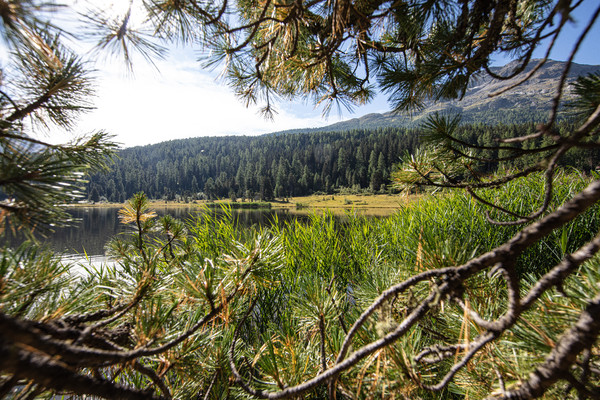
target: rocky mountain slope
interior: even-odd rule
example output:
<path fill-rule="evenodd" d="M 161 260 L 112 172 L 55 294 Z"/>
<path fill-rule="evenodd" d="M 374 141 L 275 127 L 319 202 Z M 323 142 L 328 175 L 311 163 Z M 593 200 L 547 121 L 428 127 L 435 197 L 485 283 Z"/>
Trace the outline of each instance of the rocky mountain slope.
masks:
<path fill-rule="evenodd" d="M 480 122 L 486 124 L 511 123 L 522 123 L 541 120 L 548 115 L 557 86 L 565 64 L 562 62 L 549 60 L 534 76 L 519 86 L 497 96 L 491 97 L 491 95 L 515 84 L 522 76 L 508 80 L 497 80 L 486 74 L 481 75 L 473 80 L 463 99 L 449 101 L 431 102 L 426 105 L 424 109 L 412 115 L 394 113 L 372 114 L 316 129 L 320 131 L 332 131 L 393 126 L 413 126 L 419 123 L 424 117 L 433 112 L 450 113 L 461 113 L 463 123 L 470 123 Z M 568 75 L 568 83 L 574 82 L 578 76 L 582 76 L 592 73 L 600 73 L 600 65 L 593 65 L 573 64 Z M 501 67 L 493 67 L 492 72 L 506 77 L 515 66 L 514 62 Z M 524 72 L 530 71 L 537 63 L 534 59 Z M 571 90 L 567 88 L 564 98 L 568 100 Z"/>

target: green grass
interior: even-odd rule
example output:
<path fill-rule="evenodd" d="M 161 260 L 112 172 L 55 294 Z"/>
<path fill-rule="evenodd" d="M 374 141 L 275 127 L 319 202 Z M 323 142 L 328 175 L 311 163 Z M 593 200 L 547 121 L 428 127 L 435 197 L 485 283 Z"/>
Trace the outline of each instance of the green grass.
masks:
<path fill-rule="evenodd" d="M 342 218 L 331 211 L 312 211 L 306 219 L 273 223 L 271 228 L 236 228 L 235 217 L 226 204 L 222 213 L 207 212 L 187 222 L 185 227 L 169 219 L 156 224 L 147 212 L 141 229 L 130 223 L 130 237 L 123 236 L 110 245 L 119 267 L 89 268 L 85 277 L 74 281 L 66 293 L 60 284 L 66 277 L 50 257 L 45 261 L 51 273 L 37 276 L 41 299 L 52 303 L 57 316 L 83 310 L 91 313 L 109 303 L 144 296 L 128 317 L 138 346 L 152 339 L 158 345 L 188 328 L 221 303 L 225 305 L 216 318 L 160 360 L 170 366 L 167 377 L 175 397 L 188 398 L 190 393 L 201 393 L 210 387 L 227 397 L 248 398 L 233 382 L 227 357 L 236 328 L 239 340 L 234 355 L 240 371 L 256 388 L 272 391 L 304 381 L 318 374 L 324 363 L 330 366 L 340 350 L 345 333 L 361 313 L 387 288 L 425 270 L 458 265 L 505 242 L 520 228 L 490 225 L 485 217 L 486 208 L 462 192 L 453 191 L 415 199 L 401 206 L 390 217 L 372 218 L 347 210 Z M 371 355 L 338 377 L 338 398 L 349 392 L 359 398 L 385 398 L 400 394 L 408 398 L 435 399 L 481 398 L 497 388 L 496 369 L 511 383 L 526 377 L 598 288 L 600 274 L 597 260 L 592 261 L 564 283 L 565 298 L 551 290 L 514 328 L 488 347 L 457 375 L 452 384 L 440 393 L 428 393 L 412 379 L 416 376 L 431 384 L 445 374 L 454 357 L 437 367 L 416 365 L 413 358 L 427 345 L 472 341 L 477 334 L 477 327 L 454 302 L 438 298 L 432 311 L 393 345 Z M 566 254 L 584 244 L 600 227 L 600 213 L 597 205 L 568 225 L 545 238 L 516 260 L 524 291 Z M 435 282 L 427 280 L 383 304 L 358 332 L 351 345 L 354 350 L 386 334 L 433 289 Z M 464 299 L 486 319 L 501 316 L 507 297 L 504 281 L 499 276 L 488 276 L 486 271 L 464 283 Z M 1 309 L 11 312 L 18 303 L 21 315 L 37 316 L 36 299 L 29 300 L 28 270 L 12 264 L 8 257 L 26 258 L 6 254 L 1 264 L 3 290 L 0 295 Z M 483 198 L 500 202 L 517 213 L 529 213 L 540 207 L 543 176 L 536 175 L 498 189 L 479 192 Z M 586 185 L 588 179 L 575 174 L 559 173 L 556 179 L 556 194 L 550 208 L 558 206 Z M 124 379 L 144 385 L 143 377 L 124 369 Z M 326 390 L 321 386 L 305 398 L 326 398 Z M 224 304 L 228 292 L 237 294 Z M 157 234 L 160 227 L 171 236 Z M 134 209 L 122 214 L 135 217 Z M 551 390 L 548 400 L 557 393 Z M 145 240 L 140 247 L 140 234 Z"/>

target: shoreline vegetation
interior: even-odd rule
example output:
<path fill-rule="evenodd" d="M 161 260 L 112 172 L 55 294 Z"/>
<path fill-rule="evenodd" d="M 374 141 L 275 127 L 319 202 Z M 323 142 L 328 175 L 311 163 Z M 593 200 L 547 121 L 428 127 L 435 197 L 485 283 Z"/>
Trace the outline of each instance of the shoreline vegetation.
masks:
<path fill-rule="evenodd" d="M 150 208 L 180 207 L 184 208 L 188 207 L 193 208 L 199 207 L 218 208 L 222 206 L 228 206 L 234 210 L 263 210 L 267 209 L 278 210 L 286 210 L 290 212 L 307 213 L 314 211 L 324 211 L 328 210 L 334 213 L 344 213 L 351 210 L 374 215 L 390 215 L 399 208 L 422 198 L 427 195 L 385 194 L 350 195 L 340 194 L 316 195 L 293 197 L 268 201 L 247 201 L 226 199 L 216 200 L 195 200 L 190 202 L 157 200 L 149 200 Z M 124 203 L 104 202 L 86 202 L 67 205 L 71 207 L 123 207 Z"/>
<path fill-rule="evenodd" d="M 348 329 L 368 305 L 378 301 L 389 287 L 398 287 L 413 277 L 436 271 L 464 271 L 464 265 L 474 258 L 484 259 L 517 235 L 520 227 L 488 224 L 485 206 L 462 191 L 446 191 L 435 194 L 358 196 L 330 195 L 288 199 L 284 204 L 294 211 L 297 203 L 338 206 L 337 210 L 374 205 L 376 199 L 395 208 L 389 217 L 374 219 L 355 214 L 340 224 L 331 213 L 320 213 L 309 207 L 310 217 L 268 227 L 237 230 L 233 213 L 207 213 L 206 217 L 179 222 L 169 217 L 153 224 L 152 210 L 159 211 L 158 205 L 184 207 L 184 211 L 200 209 L 201 203 L 146 202 L 142 194 L 131 200 L 125 211 L 129 235 L 120 235 L 108 245 L 114 255 L 122 257 L 118 269 L 130 275 L 114 275 L 114 287 L 132 291 L 123 282 L 152 283 L 148 295 L 136 316 L 143 330 L 181 323 L 197 324 L 204 315 L 198 308 L 221 307 L 221 288 L 241 287 L 239 298 L 227 303 L 232 316 L 255 309 L 251 322 L 226 325 L 230 320 L 212 319 L 212 335 L 203 330 L 194 339 L 199 345 L 178 350 L 202 378 L 214 380 L 216 388 L 229 388 L 233 374 L 230 370 L 208 371 L 201 369 L 237 345 L 238 359 L 254 360 L 261 381 L 269 382 L 272 365 L 283 365 L 283 376 L 293 384 L 295 376 L 318 376 L 321 364 L 307 361 L 333 355 L 332 349 L 340 347 Z M 457 389 L 481 399 L 478 389 L 495 378 L 495 368 L 499 355 L 513 353 L 515 358 L 528 361 L 524 368 L 545 362 L 547 342 L 558 343 L 566 323 L 585 310 L 587 299 L 596 294 L 600 271 L 597 257 L 563 280 L 561 297 L 554 291 L 544 292 L 538 304 L 506 333 L 508 339 L 494 343 L 494 353 L 479 355 L 472 367 L 457 371 Z M 598 203 L 560 229 L 521 251 L 511 268 L 521 279 L 523 291 L 528 293 L 567 257 L 592 239 L 600 220 Z M 356 387 L 356 398 L 365 398 L 374 392 L 380 396 L 406 389 L 412 399 L 458 398 L 448 388 L 432 397 L 411 378 L 429 372 L 431 365 L 420 362 L 401 364 L 410 373 L 394 375 L 397 365 L 383 359 L 379 368 L 374 360 L 340 375 L 339 387 Z M 478 331 L 465 332 L 464 309 L 458 302 L 441 300 L 434 314 L 412 327 L 408 338 L 381 350 L 381 358 L 404 357 L 397 350 L 402 346 L 408 360 L 414 360 L 424 349 L 438 345 L 440 331 L 451 340 L 476 340 Z M 426 279 L 389 301 L 368 323 L 370 329 L 355 337 L 352 345 L 361 350 L 397 327 L 409 306 L 437 296 L 438 282 Z M 539 208 L 545 198 L 539 195 L 545 184 L 545 176 L 540 172 L 495 189 L 483 189 L 479 193 L 485 201 L 499 201 L 517 214 L 528 215 Z M 470 307 L 490 315 L 505 315 L 509 297 L 506 281 L 483 270 L 464 281 Z M 547 213 L 552 213 L 594 179 L 575 172 L 558 172 L 554 178 L 554 194 Z M 83 293 L 92 305 L 103 297 L 107 279 L 104 270 L 95 270 L 75 293 Z M 145 281 L 148 271 L 138 269 L 144 254 L 157 254 L 153 279 Z M 155 307 L 166 322 L 159 326 L 146 318 L 148 308 Z M 173 239 L 159 238 L 154 228 L 163 226 L 176 235 Z M 555 398 L 565 390 L 563 386 L 549 388 L 547 398 Z M 176 385 L 187 383 L 174 370 L 169 377 Z M 383 389 L 362 385 L 366 380 L 381 380 Z M 240 273 L 253 264 L 254 271 L 240 280 Z M 23 284 L 24 296 L 31 291 L 30 280 Z M 173 242 L 173 252 L 157 252 Z M 501 361 L 499 368 L 513 368 L 512 363 Z M 540 328 L 548 340 L 540 343 Z M 497 301 L 490 302 L 490 292 Z M 347 204 L 355 200 L 364 204 Z M 498 217 L 492 210 L 489 216 Z"/>

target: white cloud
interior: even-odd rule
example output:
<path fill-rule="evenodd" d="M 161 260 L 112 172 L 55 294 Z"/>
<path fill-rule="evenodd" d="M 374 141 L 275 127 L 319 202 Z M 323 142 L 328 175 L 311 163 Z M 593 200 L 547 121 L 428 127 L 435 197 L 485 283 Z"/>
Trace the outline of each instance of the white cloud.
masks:
<path fill-rule="evenodd" d="M 240 134 L 251 135 L 286 129 L 317 126 L 325 124 L 317 111 L 306 117 L 300 117 L 284 110 L 277 115 L 274 122 L 267 121 L 257 114 L 257 107 L 246 108 L 234 95 L 228 87 L 215 81 L 208 73 L 202 71 L 199 65 L 191 65 L 184 60 L 171 59 L 160 63 L 160 74 L 146 65 L 140 67 L 133 78 L 124 77 L 122 73 L 113 71 L 103 73 L 99 84 L 95 110 L 81 119 L 78 128 L 85 131 L 103 129 L 117 136 L 117 140 L 127 146 L 139 145 L 186 137 Z"/>

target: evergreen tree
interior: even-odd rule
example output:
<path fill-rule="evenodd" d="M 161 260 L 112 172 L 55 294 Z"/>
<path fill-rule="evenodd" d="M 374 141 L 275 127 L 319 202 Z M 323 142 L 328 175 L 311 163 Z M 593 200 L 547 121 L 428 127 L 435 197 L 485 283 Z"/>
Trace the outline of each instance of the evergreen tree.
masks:
<path fill-rule="evenodd" d="M 598 398 L 598 339 L 600 332 L 600 303 L 597 253 L 600 249 L 597 222 L 579 231 L 586 234 L 574 240 L 570 223 L 600 202 L 600 181 L 592 179 L 587 187 L 555 196 L 565 183 L 555 171 L 567 153 L 597 147 L 600 122 L 600 79 L 597 75 L 581 78 L 574 87 L 577 127 L 560 133 L 556 121 L 565 82 L 560 79 L 552 114 L 530 134 L 501 138 L 489 147 L 461 140 L 459 118 L 436 115 L 425 121 L 422 149 L 405 158 L 393 177 L 399 186 L 425 185 L 440 188 L 463 188 L 487 209 L 486 220 L 499 226 L 487 233 L 492 237 L 508 226 L 520 226 L 489 249 L 448 242 L 448 235 L 465 221 L 458 216 L 448 222 L 448 231 L 427 232 L 417 219 L 406 222 L 423 233 L 407 238 L 411 264 L 382 258 L 380 249 L 386 233 L 368 240 L 369 225 L 359 226 L 351 240 L 340 240 L 334 219 L 320 218 L 311 232 L 298 225 L 282 240 L 282 231 L 235 235 L 232 224 L 209 212 L 196 222 L 188 238 L 184 224 L 168 217 L 156 219 L 144 194 L 136 193 L 119 214 L 130 235 L 113 240 L 109 248 L 119 266 L 85 270 L 88 275 L 75 277 L 57 258 L 27 243 L 15 250 L 3 246 L 0 256 L 0 395 L 19 398 L 46 398 L 65 395 L 128 399 L 236 397 L 289 398 L 310 397 L 351 398 L 369 383 L 369 390 L 386 392 L 389 383 L 400 397 L 423 397 L 440 389 L 447 396 L 517 399 L 566 396 Z M 264 101 L 263 113 L 273 115 L 273 97 L 311 96 L 327 110 L 336 102 L 349 106 L 370 101 L 377 87 L 388 94 L 394 110 L 414 109 L 427 101 L 460 97 L 478 72 L 500 79 L 526 79 L 534 50 L 553 45 L 577 7 L 592 4 L 591 20 L 572 37 L 575 51 L 600 13 L 595 1 L 478 0 L 406 1 L 321 0 L 284 2 L 267 0 L 213 1 L 139 0 L 119 20 L 94 11 L 82 15 L 99 48 L 123 55 L 129 66 L 134 48 L 147 58 L 164 54 L 159 41 L 201 44 L 210 65 L 222 63 L 232 88 L 247 102 Z M 56 25 L 75 14 L 44 0 L 0 1 L 1 34 L 9 50 L 9 66 L 3 68 L 0 96 L 0 235 L 10 229 L 29 232 L 70 222 L 63 205 L 82 197 L 83 173 L 103 166 L 113 146 L 102 132 L 62 146 L 35 139 L 36 122 L 70 128 L 77 114 L 89 107 L 90 82 L 87 67 L 61 41 L 84 36 L 79 32 L 63 32 Z M 228 154 L 219 154 L 213 166 L 198 162 L 209 178 L 197 183 L 214 196 L 226 196 L 236 173 Z M 314 187 L 330 190 L 338 152 L 329 143 L 315 148 L 310 163 Z M 287 170 L 278 182 L 280 162 L 265 153 L 256 168 L 261 198 L 273 198 L 273 182 L 286 193 Z M 379 171 L 380 147 L 359 147 L 362 167 L 361 185 Z M 128 195 L 152 183 L 134 159 L 122 176 Z M 518 162 L 524 167 L 491 177 L 482 176 L 478 163 Z M 181 183 L 176 174 L 182 159 L 161 165 L 167 195 Z M 499 77 L 488 67 L 498 54 L 519 57 L 506 74 Z M 552 242 L 559 245 L 543 271 L 533 268 Z M 528 196 L 540 191 L 541 202 L 513 201 L 515 192 Z M 150 34 L 134 26 L 141 19 L 152 28 Z M 530 184 L 538 171 L 543 171 L 543 185 Z M 354 282 L 362 273 L 366 284 L 358 290 Z M 140 11 L 146 18 L 131 17 Z"/>
<path fill-rule="evenodd" d="M 197 179 L 196 180 L 196 176 L 193 176 L 192 179 L 191 184 L 191 188 L 190 188 L 193 195 L 194 196 L 196 196 L 199 192 L 200 191 Z"/>

